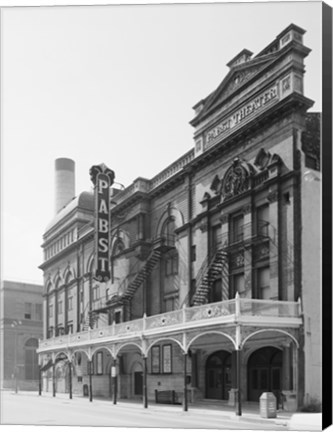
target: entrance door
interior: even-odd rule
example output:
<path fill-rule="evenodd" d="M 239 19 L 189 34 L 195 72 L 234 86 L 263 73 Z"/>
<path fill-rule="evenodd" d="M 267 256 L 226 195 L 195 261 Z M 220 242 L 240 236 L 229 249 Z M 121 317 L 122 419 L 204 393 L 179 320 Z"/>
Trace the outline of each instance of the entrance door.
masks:
<path fill-rule="evenodd" d="M 231 388 L 231 356 L 229 352 L 223 351 L 218 351 L 209 356 L 206 363 L 206 398 L 213 399 L 223 399 L 227 400 L 229 395 L 229 391 Z"/>
<path fill-rule="evenodd" d="M 278 398 L 281 391 L 282 361 L 282 352 L 276 348 L 270 347 L 265 347 L 254 352 L 250 357 L 248 363 L 248 401 L 258 401 L 263 392 L 273 392 Z"/>
<path fill-rule="evenodd" d="M 134 372 L 134 395 L 137 396 L 142 396 L 143 394 L 143 373 L 141 372 Z"/>

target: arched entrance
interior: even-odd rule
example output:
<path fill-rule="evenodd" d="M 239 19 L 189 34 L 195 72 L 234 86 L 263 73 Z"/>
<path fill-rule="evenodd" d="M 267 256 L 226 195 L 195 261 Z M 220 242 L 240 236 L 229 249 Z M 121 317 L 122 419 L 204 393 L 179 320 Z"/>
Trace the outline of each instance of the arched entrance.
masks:
<path fill-rule="evenodd" d="M 282 388 L 282 350 L 272 347 L 264 347 L 253 352 L 249 358 L 247 370 L 248 372 L 248 400 L 258 402 L 260 397 L 263 392 L 273 392 L 278 398 Z"/>
<path fill-rule="evenodd" d="M 215 352 L 209 356 L 206 362 L 206 398 L 213 399 L 222 399 L 227 400 L 229 396 L 229 392 L 231 388 L 231 355 L 229 352 L 222 350 Z"/>

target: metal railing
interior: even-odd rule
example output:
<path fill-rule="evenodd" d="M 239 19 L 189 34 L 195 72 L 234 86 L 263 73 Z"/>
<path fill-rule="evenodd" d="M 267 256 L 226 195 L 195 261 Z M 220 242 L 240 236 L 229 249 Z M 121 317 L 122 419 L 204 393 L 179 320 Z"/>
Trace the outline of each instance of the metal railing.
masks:
<path fill-rule="evenodd" d="M 244 324 L 249 317 L 249 322 L 253 322 L 253 317 L 274 319 L 281 326 L 285 320 L 288 327 L 290 319 L 299 319 L 301 316 L 301 302 L 270 300 L 262 300 L 242 298 L 238 297 L 234 299 L 192 307 L 187 307 L 169 312 L 120 323 L 109 325 L 95 329 L 72 334 L 64 335 L 40 341 L 39 350 L 46 349 L 55 346 L 65 344 L 71 345 L 84 342 L 107 337 L 116 339 L 125 336 L 141 336 L 146 333 L 159 333 L 169 328 L 181 330 L 193 326 L 197 327 L 198 323 L 202 322 L 202 326 L 215 324 L 220 325 L 224 323 L 236 323 L 241 317 Z"/>
<path fill-rule="evenodd" d="M 256 224 L 251 223 L 244 224 L 234 231 L 232 229 L 227 232 L 221 234 L 217 237 L 216 242 L 217 248 L 226 248 L 235 245 L 239 243 L 252 241 L 262 239 L 274 239 L 275 234 L 274 229 L 269 222 L 263 220 L 259 220 Z"/>

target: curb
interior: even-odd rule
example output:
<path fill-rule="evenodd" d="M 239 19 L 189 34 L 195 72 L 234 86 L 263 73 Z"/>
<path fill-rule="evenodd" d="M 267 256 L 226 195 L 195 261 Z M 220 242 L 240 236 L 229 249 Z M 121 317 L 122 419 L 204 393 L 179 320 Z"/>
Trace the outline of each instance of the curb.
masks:
<path fill-rule="evenodd" d="M 181 405 L 177 406 L 160 404 L 160 405 L 153 404 L 148 406 L 147 410 L 156 411 L 160 410 L 185 414 L 188 412 L 199 415 L 202 414 L 207 414 L 218 413 L 220 418 L 230 419 L 234 421 L 258 423 L 259 420 L 262 423 L 271 425 L 275 424 L 281 426 L 287 426 L 291 416 L 287 416 L 271 418 L 260 417 L 260 413 L 244 413 L 240 416 L 237 416 L 234 412 L 228 411 L 224 411 L 220 407 L 217 409 L 208 409 L 205 407 L 193 407 L 189 406 L 189 410 L 187 412 L 183 411 Z M 136 403 L 118 401 L 117 404 L 121 409 L 126 407 L 139 410 L 143 409 L 142 404 Z M 55 396 L 61 400 L 68 400 L 68 395 L 60 393 Z M 31 392 L 27 391 L 21 391 L 16 394 L 16 396 L 24 396 L 31 395 Z M 94 399 L 93 402 L 110 403 L 114 406 L 110 400 L 98 399 Z M 87 398 L 79 395 L 73 395 L 73 399 L 86 400 L 88 402 Z M 1 389 L 2 391 L 15 395 L 14 390 Z M 43 396 L 52 399 L 52 395 L 48 392 L 41 395 Z M 35 395 L 39 398 L 39 394 Z"/>

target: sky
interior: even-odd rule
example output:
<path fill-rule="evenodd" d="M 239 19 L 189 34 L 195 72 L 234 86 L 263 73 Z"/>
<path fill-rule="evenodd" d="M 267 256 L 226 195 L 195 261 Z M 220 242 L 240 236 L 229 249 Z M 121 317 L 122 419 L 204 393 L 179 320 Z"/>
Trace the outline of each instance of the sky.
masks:
<path fill-rule="evenodd" d="M 93 187 L 88 173 L 91 166 L 102 162 L 115 171 L 116 181 L 127 186 L 138 177 L 151 178 L 193 147 L 193 129 L 189 122 L 194 116 L 193 106 L 217 87 L 228 72 L 227 63 L 245 47 L 256 54 L 268 45 L 284 28 L 293 23 L 305 29 L 304 44 L 313 50 L 305 60 L 306 68 L 304 94 L 316 102 L 310 111 L 321 111 L 321 2 L 303 2 L 236 3 L 140 5 L 61 6 L 51 7 L 17 7 L 3 8 L 1 14 L 1 279 L 39 283 L 43 282 L 42 272 L 38 267 L 42 262 L 42 244 L 45 228 L 55 215 L 55 158 L 66 157 L 73 159 L 76 165 L 76 194 Z"/>

